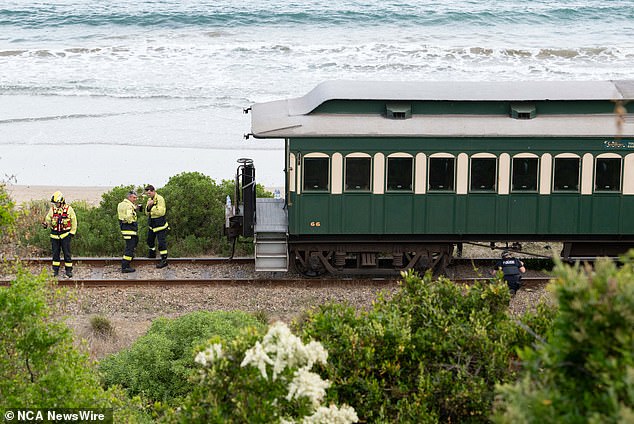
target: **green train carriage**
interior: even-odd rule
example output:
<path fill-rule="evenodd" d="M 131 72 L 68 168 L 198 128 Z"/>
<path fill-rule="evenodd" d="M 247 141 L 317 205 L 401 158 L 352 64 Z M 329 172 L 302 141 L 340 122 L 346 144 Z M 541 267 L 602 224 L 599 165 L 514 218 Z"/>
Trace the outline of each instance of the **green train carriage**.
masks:
<path fill-rule="evenodd" d="M 255 236 L 257 268 L 283 270 L 289 262 L 304 274 L 392 272 L 411 267 L 442 267 L 447 264 L 457 243 L 476 241 L 496 242 L 559 241 L 564 243 L 563 257 L 615 256 L 634 246 L 634 115 L 627 112 L 627 102 L 634 98 L 634 81 L 570 82 L 374 82 L 334 81 L 322 83 L 304 97 L 252 105 L 252 135 L 257 138 L 285 138 L 285 201 L 254 200 L 253 220 L 237 223 Z"/>

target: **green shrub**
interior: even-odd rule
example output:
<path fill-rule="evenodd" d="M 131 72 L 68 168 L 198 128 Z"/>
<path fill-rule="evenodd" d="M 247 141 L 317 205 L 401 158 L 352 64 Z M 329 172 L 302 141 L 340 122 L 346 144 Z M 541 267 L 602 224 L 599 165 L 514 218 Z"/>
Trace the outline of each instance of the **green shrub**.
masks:
<path fill-rule="evenodd" d="M 331 403 L 329 407 L 324 406 L 323 401 L 330 383 L 312 370 L 314 366 L 326 363 L 328 354 L 320 343 L 312 341 L 306 344 L 292 334 L 286 325 L 278 322 L 271 326 L 266 335 L 254 328 L 247 329 L 238 337 L 227 343 L 217 339 L 196 355 L 195 361 L 202 365 L 195 389 L 176 410 L 169 410 L 163 418 L 164 423 L 272 423 L 276 422 L 331 423 L 345 424 L 359 421 L 353 409 L 347 406 L 338 407 Z"/>
<path fill-rule="evenodd" d="M 0 236 L 2 236 L 6 228 L 13 222 L 14 218 L 14 210 L 13 212 L 14 203 L 11 199 L 6 190 L 4 183 L 0 183 Z"/>
<path fill-rule="evenodd" d="M 544 342 L 536 347 L 523 349 L 520 354 L 526 372 L 518 382 L 499 386 L 500 395 L 495 414 L 495 421 L 501 423 L 521 422 L 594 423 L 617 423 L 634 422 L 634 250 L 630 252 L 620 270 L 613 262 L 597 262 L 594 268 L 568 267 L 559 263 L 555 269 L 556 280 L 551 286 L 558 302 L 559 311 Z"/>
<path fill-rule="evenodd" d="M 105 338 L 114 336 L 115 330 L 112 324 L 108 318 L 104 316 L 100 315 L 95 315 L 90 318 L 90 326 L 92 331 L 96 336 Z"/>
<path fill-rule="evenodd" d="M 125 388 L 132 394 L 141 394 L 150 399 L 157 401 L 168 401 L 188 393 L 192 387 L 188 380 L 195 367 L 193 360 L 196 347 L 213 337 L 218 337 L 223 340 L 228 340 L 236 336 L 240 329 L 249 326 L 262 327 L 261 323 L 253 316 L 240 312 L 213 312 L 199 311 L 174 319 L 160 318 L 154 321 L 147 333 L 136 341 L 132 347 L 102 360 L 100 367 L 106 386 L 119 385 Z"/>
<path fill-rule="evenodd" d="M 496 383 L 512 381 L 514 373 L 513 361 L 517 344 L 534 340 L 517 327 L 508 313 L 509 292 L 504 283 L 478 283 L 469 287 L 462 287 L 442 278 L 433 282 L 430 273 L 423 280 L 411 273 L 404 276 L 401 290 L 389 301 L 380 297 L 369 312 L 358 313 L 354 308 L 336 304 L 324 306 L 310 315 L 302 325 L 303 337 L 321 341 L 329 351 L 331 360 L 325 370 L 329 380 L 335 383 L 330 400 L 353 405 L 363 422 L 486 422 L 490 413 Z"/>
<path fill-rule="evenodd" d="M 99 377 L 87 354 L 78 351 L 74 346 L 72 332 L 65 324 L 56 320 L 51 314 L 51 306 L 64 295 L 43 274 L 38 276 L 32 275 L 18 266 L 16 277 L 8 287 L 0 287 L 0 373 L 0 413 L 9 408 L 114 408 L 114 422 L 149 422 L 149 417 L 138 399 L 129 399 L 116 389 L 105 391 L 101 388 Z"/>

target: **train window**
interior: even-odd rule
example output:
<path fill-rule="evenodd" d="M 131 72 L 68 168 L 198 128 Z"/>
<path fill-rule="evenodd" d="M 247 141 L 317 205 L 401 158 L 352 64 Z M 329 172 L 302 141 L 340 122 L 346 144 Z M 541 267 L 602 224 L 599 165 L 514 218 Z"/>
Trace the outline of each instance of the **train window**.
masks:
<path fill-rule="evenodd" d="M 455 167 L 455 158 L 441 157 L 431 157 L 429 160 L 429 191 L 451 191 L 454 189 Z"/>
<path fill-rule="evenodd" d="M 471 158 L 471 174 L 470 191 L 494 191 L 496 187 L 496 168 L 497 162 L 496 158 Z"/>
<path fill-rule="evenodd" d="M 596 158 L 595 181 L 595 191 L 620 191 L 621 167 L 622 158 Z"/>
<path fill-rule="evenodd" d="M 580 158 L 560 158 L 556 157 L 554 161 L 553 191 L 579 191 L 579 182 L 580 162 Z"/>
<path fill-rule="evenodd" d="M 303 191 L 324 191 L 329 189 L 329 158 L 317 157 L 319 158 L 304 158 L 304 173 Z"/>
<path fill-rule="evenodd" d="M 520 157 L 518 158 L 513 158 L 512 167 L 512 191 L 537 191 L 538 171 L 538 158 L 526 157 Z"/>
<path fill-rule="evenodd" d="M 345 160 L 345 187 L 346 191 L 370 191 L 371 164 L 371 159 L 368 157 L 347 157 Z"/>
<path fill-rule="evenodd" d="M 387 161 L 387 190 L 392 191 L 412 191 L 413 171 L 413 158 L 409 157 L 406 158 L 402 157 L 390 157 Z"/>

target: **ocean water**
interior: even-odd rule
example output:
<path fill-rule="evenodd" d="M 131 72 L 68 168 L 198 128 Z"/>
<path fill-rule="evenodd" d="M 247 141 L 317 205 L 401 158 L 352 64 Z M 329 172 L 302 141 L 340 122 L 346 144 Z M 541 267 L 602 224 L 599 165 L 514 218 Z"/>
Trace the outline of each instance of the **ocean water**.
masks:
<path fill-rule="evenodd" d="M 250 119 L 242 110 L 255 102 L 302 96 L 321 81 L 335 79 L 368 80 L 601 80 L 634 78 L 634 0 L 501 1 L 497 0 L 408 0 L 396 1 L 310 0 L 301 1 L 173 0 L 58 0 L 54 1 L 0 0 L 0 178 L 21 184 L 110 185 L 151 182 L 159 186 L 181 171 L 201 171 L 217 180 L 231 179 L 239 157 L 254 158 L 259 182 L 269 186 L 283 185 L 283 143 L 279 140 L 247 140 L 242 136 L 250 131 Z"/>

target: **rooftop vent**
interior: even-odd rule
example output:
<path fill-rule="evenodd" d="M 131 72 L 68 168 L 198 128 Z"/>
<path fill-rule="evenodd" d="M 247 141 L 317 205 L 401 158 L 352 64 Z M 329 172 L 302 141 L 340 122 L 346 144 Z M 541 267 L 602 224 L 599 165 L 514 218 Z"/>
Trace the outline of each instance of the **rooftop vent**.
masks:
<path fill-rule="evenodd" d="M 397 103 L 387 103 L 386 106 L 386 117 L 389 119 L 406 119 L 411 118 L 412 113 L 411 110 L 411 104 Z"/>
<path fill-rule="evenodd" d="M 513 119 L 531 119 L 535 118 L 536 114 L 536 107 L 534 103 L 516 103 L 511 105 L 511 114 L 510 114 Z"/>

